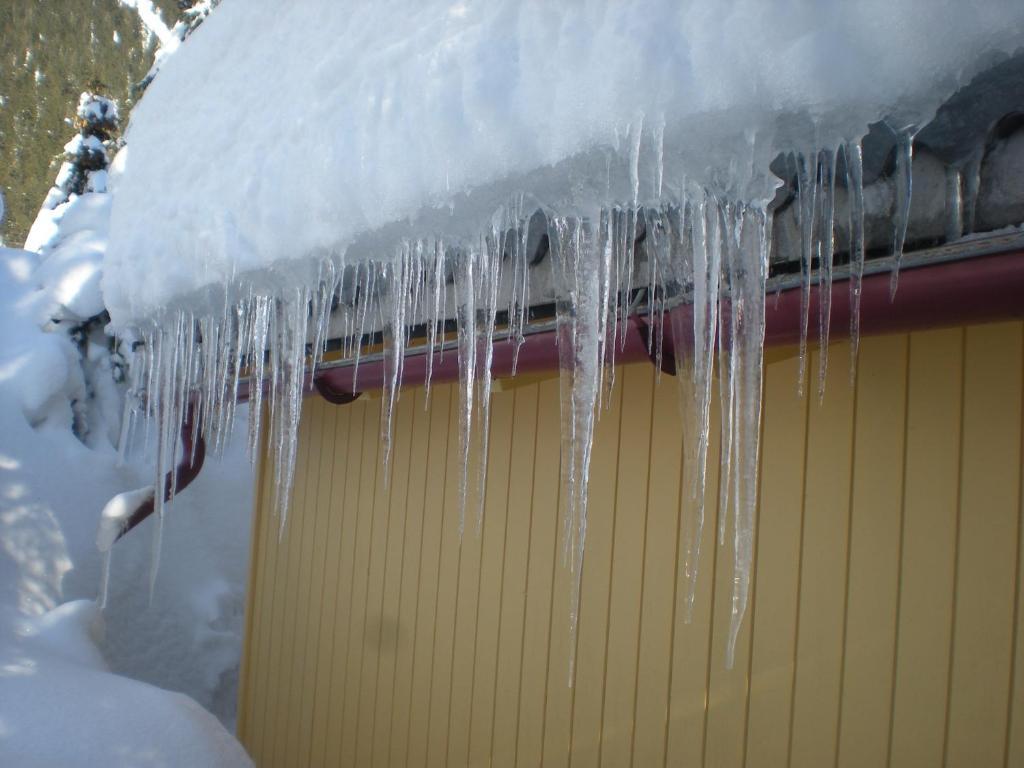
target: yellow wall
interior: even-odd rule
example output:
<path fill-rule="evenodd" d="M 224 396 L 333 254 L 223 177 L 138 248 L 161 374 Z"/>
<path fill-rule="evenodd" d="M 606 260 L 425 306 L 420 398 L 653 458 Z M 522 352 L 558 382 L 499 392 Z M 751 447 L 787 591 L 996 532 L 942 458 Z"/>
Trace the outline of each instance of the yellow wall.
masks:
<path fill-rule="evenodd" d="M 348 765 L 740 766 L 1024 765 L 1024 634 L 1019 631 L 1024 328 L 1020 322 L 865 339 L 856 390 L 850 389 L 847 345 L 833 346 L 826 399 L 795 397 L 796 361 L 775 352 L 767 371 L 755 596 L 742 628 L 734 670 L 723 667 L 732 569 L 730 547 L 716 547 L 714 511 L 706 527 L 694 622 L 682 621 L 678 536 L 681 448 L 674 379 L 656 380 L 649 364 L 621 368 L 610 409 L 600 419 L 594 453 L 575 688 L 567 687 L 569 578 L 560 561 L 558 381 L 525 384 L 494 393 L 484 528 L 477 538 L 472 518 L 458 540 L 457 389 L 436 386 L 427 412 L 422 389 L 404 391 L 395 418 L 392 476 L 385 489 L 379 457 L 379 400 L 334 407 L 315 397 L 305 402 L 292 517 L 279 541 L 266 471 L 258 499 L 238 733 L 259 766 Z M 718 440 L 709 456 L 709 509 L 716 509 Z"/>

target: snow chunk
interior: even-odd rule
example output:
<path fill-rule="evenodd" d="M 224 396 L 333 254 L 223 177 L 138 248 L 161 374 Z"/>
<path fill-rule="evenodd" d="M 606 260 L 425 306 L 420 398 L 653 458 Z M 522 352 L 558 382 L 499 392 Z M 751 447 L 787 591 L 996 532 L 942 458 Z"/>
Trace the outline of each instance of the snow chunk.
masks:
<path fill-rule="evenodd" d="M 155 493 L 153 486 L 146 486 L 142 488 L 121 493 L 113 497 L 105 506 L 101 514 L 101 518 L 96 540 L 97 549 L 101 552 L 108 552 L 113 544 L 124 529 L 129 517 L 147 502 L 152 502 Z"/>
<path fill-rule="evenodd" d="M 92 601 L 76 601 L 61 606 L 37 618 L 18 621 L 12 641 L 0 641 L 0 690 L 4 704 L 0 704 L 0 764 L 24 766 L 62 765 L 93 766 L 152 765 L 157 766 L 251 766 L 251 762 L 240 745 L 209 714 L 188 697 L 110 673 L 95 644 L 103 632 L 102 617 Z"/>
<path fill-rule="evenodd" d="M 342 5 L 326 0 L 306 0 L 283 7 L 273 0 L 226 0 L 163 70 L 134 111 L 128 137 L 133 154 L 114 207 L 104 290 L 115 326 L 130 324 L 203 287 L 232 282 L 242 273 L 266 270 L 278 261 L 342 252 L 391 253 L 406 221 L 421 236 L 482 231 L 498 203 L 523 191 L 567 214 L 602 203 L 660 198 L 660 179 L 676 185 L 683 173 L 736 199 L 764 200 L 775 185 L 767 167 L 776 150 L 859 138 L 869 122 L 888 116 L 895 126 L 920 125 L 950 92 L 993 56 L 1024 44 L 1024 5 L 1006 0 L 973 5 L 951 0 L 874 0 L 848 5 L 727 0 L 600 2 L 564 7 L 533 1 L 463 4 L 444 2 Z M 640 134 L 657 159 L 636 157 Z"/>

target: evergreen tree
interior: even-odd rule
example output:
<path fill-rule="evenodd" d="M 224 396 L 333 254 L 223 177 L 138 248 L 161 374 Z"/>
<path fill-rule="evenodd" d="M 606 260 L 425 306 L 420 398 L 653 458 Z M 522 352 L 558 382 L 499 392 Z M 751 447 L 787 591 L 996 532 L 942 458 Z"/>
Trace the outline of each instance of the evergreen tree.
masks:
<path fill-rule="evenodd" d="M 74 121 L 79 133 L 64 146 L 65 158 L 52 188 L 44 203 L 44 208 L 54 209 L 58 205 L 69 200 L 72 195 L 80 195 L 86 192 L 106 192 L 107 169 L 110 161 L 108 149 L 114 149 L 119 117 L 116 103 L 112 100 L 91 92 L 83 92 L 80 97 Z"/>

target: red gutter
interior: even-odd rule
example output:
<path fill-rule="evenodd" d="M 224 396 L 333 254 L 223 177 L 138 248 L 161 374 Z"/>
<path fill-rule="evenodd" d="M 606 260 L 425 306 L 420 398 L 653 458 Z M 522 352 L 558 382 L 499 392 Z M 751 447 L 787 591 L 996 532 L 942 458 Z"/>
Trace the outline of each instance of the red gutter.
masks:
<path fill-rule="evenodd" d="M 861 300 L 861 333 L 872 335 L 1019 318 L 1024 317 L 1024 250 L 907 268 L 901 274 L 895 299 L 890 301 L 888 271 L 863 277 Z M 766 347 L 793 344 L 799 342 L 800 291 L 797 287 L 766 296 Z M 361 363 L 357 376 L 352 365 L 323 369 L 316 378 L 335 392 L 365 391 L 383 388 L 385 378 L 382 360 Z M 558 357 L 555 330 L 528 336 L 520 349 L 517 373 L 537 373 L 558 369 Z M 842 280 L 832 286 L 831 339 L 847 338 L 850 328 L 849 282 Z M 644 318 L 630 317 L 624 348 L 616 348 L 616 361 L 635 362 L 649 359 Z M 432 381 L 440 383 L 458 380 L 457 351 L 449 350 L 434 355 Z M 506 340 L 495 341 L 492 371 L 495 378 L 511 376 L 515 344 Z M 420 385 L 424 380 L 428 356 L 420 354 L 405 358 L 402 385 Z M 815 284 L 810 294 L 810 337 L 816 339 L 819 290 Z M 671 330 L 665 327 L 664 356 L 672 355 Z M 672 310 L 692 317 L 692 306 L 685 305 Z M 685 316 L 684 327 L 690 327 Z"/>
<path fill-rule="evenodd" d="M 174 496 L 182 491 L 197 477 L 203 466 L 205 457 L 205 443 L 202 434 L 198 435 L 193 454 L 193 434 L 194 404 L 190 403 L 180 430 L 182 445 L 182 457 L 174 471 L 166 473 L 163 483 L 164 502 L 170 502 Z M 155 493 L 150 493 L 147 497 L 125 520 L 123 526 L 114 541 L 118 541 L 155 511 Z"/>

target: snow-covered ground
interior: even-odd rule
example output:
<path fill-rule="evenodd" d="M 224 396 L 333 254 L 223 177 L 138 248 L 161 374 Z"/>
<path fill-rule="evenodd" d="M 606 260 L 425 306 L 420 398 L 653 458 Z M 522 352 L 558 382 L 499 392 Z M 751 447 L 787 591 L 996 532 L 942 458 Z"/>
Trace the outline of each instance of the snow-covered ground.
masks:
<path fill-rule="evenodd" d="M 151 520 L 115 545 L 107 608 L 96 607 L 102 563 L 95 543 L 100 512 L 111 495 L 149 483 L 152 469 L 143 455 L 118 466 L 116 424 L 91 431 L 85 443 L 73 434 L 73 400 L 87 397 L 83 363 L 68 334 L 41 330 L 41 320 L 52 315 L 56 293 L 85 296 L 93 279 L 81 250 L 71 264 L 41 261 L 36 253 L 0 248 L 0 766 L 85 765 L 221 766 L 249 764 L 244 751 L 212 712 L 230 728 L 234 715 L 234 695 L 243 621 L 244 586 L 251 500 L 251 475 L 242 440 L 230 447 L 222 462 L 209 460 L 205 472 L 168 509 L 163 546 L 165 555 L 151 603 L 149 593 Z"/>

